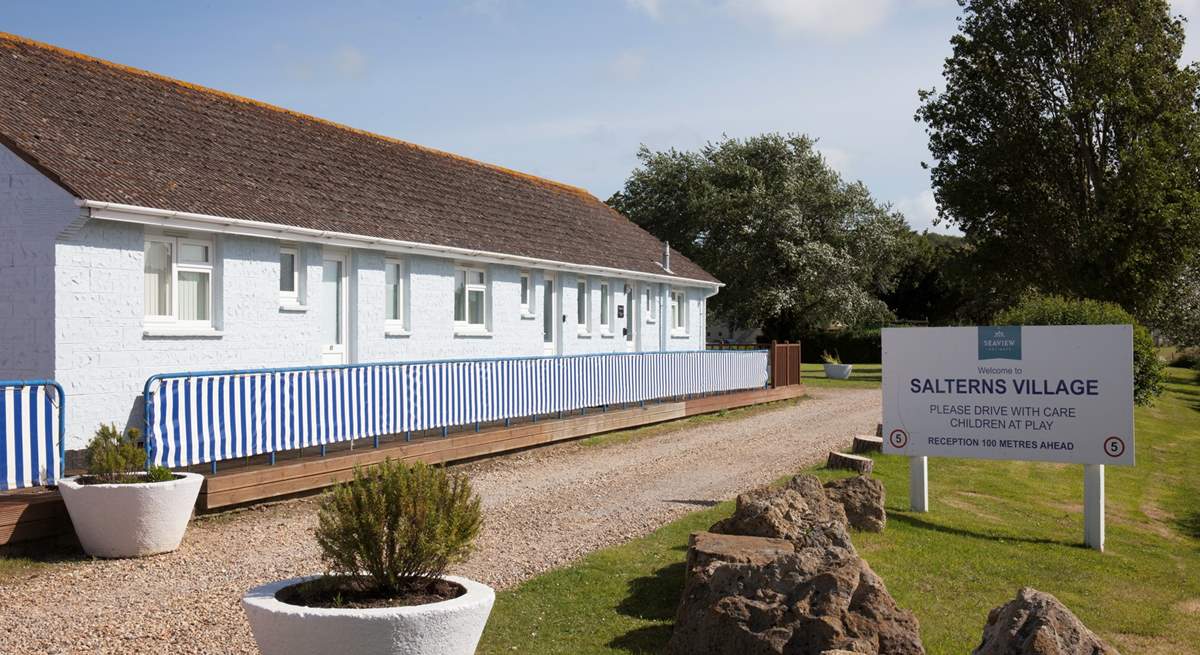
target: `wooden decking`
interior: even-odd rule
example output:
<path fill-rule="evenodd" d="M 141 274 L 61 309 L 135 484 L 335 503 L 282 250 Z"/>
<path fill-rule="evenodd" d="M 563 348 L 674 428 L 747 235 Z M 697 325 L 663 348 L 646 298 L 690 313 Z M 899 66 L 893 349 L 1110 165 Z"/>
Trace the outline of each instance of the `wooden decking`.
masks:
<path fill-rule="evenodd" d="M 67 512 L 57 491 L 42 488 L 0 493 L 0 545 L 34 540 L 59 535 L 72 530 Z"/>
<path fill-rule="evenodd" d="M 206 511 L 317 490 L 352 477 L 354 468 L 381 462 L 388 458 L 443 463 L 474 459 L 607 432 L 644 426 L 706 413 L 800 397 L 805 393 L 803 385 L 794 385 L 635 406 L 623 409 L 590 410 L 585 414 L 520 423 L 510 427 L 496 426 L 474 431 L 453 433 L 448 437 L 429 436 L 409 441 L 398 439 L 386 441 L 377 448 L 361 441 L 353 448 L 316 456 L 307 453 L 280 455 L 275 464 L 259 463 L 244 465 L 222 463 L 216 474 L 207 474 L 197 504 L 199 510 Z M 70 524 L 57 492 L 40 490 L 0 495 L 0 545 L 55 535 L 69 529 Z"/>

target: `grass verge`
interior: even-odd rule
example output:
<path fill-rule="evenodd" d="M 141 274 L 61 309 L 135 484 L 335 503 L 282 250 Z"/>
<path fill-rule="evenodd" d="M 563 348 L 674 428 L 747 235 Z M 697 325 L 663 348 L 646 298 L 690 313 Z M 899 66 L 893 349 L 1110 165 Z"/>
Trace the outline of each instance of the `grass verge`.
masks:
<path fill-rule="evenodd" d="M 1154 407 L 1136 410 L 1138 466 L 1108 468 L 1108 550 L 1104 555 L 1082 547 L 1082 467 L 1040 463 L 934 459 L 930 465 L 932 511 L 924 515 L 907 512 L 907 460 L 897 457 L 877 456 L 876 474 L 887 486 L 890 521 L 883 535 L 855 533 L 855 543 L 901 604 L 918 615 L 926 648 L 931 655 L 967 653 L 976 645 L 989 609 L 1012 598 L 1020 586 L 1032 586 L 1056 595 L 1095 631 L 1124 653 L 1192 653 L 1200 640 L 1200 480 L 1200 389 L 1191 371 L 1170 368 L 1167 391 Z M 479 653 L 657 653 L 666 645 L 681 586 L 687 534 L 705 528 L 732 510 L 728 502 L 666 525 L 647 537 L 590 554 L 577 564 L 536 577 L 514 589 L 500 593 Z"/>

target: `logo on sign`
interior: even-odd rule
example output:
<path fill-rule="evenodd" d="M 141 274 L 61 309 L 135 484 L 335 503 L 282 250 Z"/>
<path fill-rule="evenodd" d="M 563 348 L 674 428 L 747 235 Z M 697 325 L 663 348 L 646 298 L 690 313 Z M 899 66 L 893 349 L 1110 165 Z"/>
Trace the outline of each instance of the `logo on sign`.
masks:
<path fill-rule="evenodd" d="M 978 360 L 995 359 L 1005 359 L 1018 360 L 1022 359 L 1021 350 L 1021 326 L 979 326 L 978 331 Z"/>
<path fill-rule="evenodd" d="M 904 448 L 908 442 L 908 435 L 903 429 L 894 429 L 889 435 L 889 441 L 892 446 L 897 449 Z"/>
<path fill-rule="evenodd" d="M 1114 458 L 1122 456 L 1125 451 L 1125 445 L 1124 440 L 1116 436 L 1109 436 L 1104 443 L 1104 450 L 1107 455 Z"/>

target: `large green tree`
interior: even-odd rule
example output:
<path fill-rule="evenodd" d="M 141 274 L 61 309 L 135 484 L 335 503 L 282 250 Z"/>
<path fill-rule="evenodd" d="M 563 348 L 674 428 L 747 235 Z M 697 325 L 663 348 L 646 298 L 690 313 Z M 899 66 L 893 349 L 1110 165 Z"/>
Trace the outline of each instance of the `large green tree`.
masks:
<path fill-rule="evenodd" d="M 1185 36 L 1181 21 L 1171 16 L 1165 0 L 958 0 L 965 11 L 944 67 L 945 89 L 923 91 L 916 119 L 925 123 L 935 164 L 930 171 L 941 217 L 960 227 L 972 245 L 978 271 L 977 294 L 1013 297 L 1027 288 L 1117 302 L 1141 318 L 1147 317 L 1200 242 L 1200 186 L 1196 169 L 1200 154 L 1200 116 L 1197 111 L 1198 68 L 1178 65 Z"/>
<path fill-rule="evenodd" d="M 784 337 L 835 322 L 851 325 L 886 318 L 887 310 L 877 295 L 891 288 L 900 259 L 898 250 L 907 229 L 902 216 L 874 200 L 862 183 L 846 183 L 815 149 L 813 140 L 804 136 L 768 134 L 743 140 L 725 138 L 693 152 L 676 151 L 653 152 L 644 147 L 638 153 L 640 164 L 609 204 L 710 271 L 727 285 L 711 302 L 711 311 L 738 327 L 767 326 L 773 336 Z"/>

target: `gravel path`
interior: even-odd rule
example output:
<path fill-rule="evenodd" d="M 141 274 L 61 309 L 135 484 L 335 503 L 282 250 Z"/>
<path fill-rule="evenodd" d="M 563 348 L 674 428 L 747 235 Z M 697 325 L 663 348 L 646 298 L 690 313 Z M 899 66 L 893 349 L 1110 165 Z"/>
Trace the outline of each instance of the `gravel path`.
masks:
<path fill-rule="evenodd" d="M 574 560 L 591 551 L 640 536 L 677 517 L 822 460 L 829 449 L 846 446 L 853 434 L 872 431 L 880 415 L 880 391 L 811 389 L 811 397 L 795 405 L 687 427 L 625 442 L 599 446 L 569 443 L 459 467 L 468 474 L 484 500 L 485 525 L 474 557 L 455 571 L 501 588 Z M 23 653 L 257 653 L 238 600 L 248 588 L 269 581 L 320 571 L 319 554 L 309 534 L 315 523 L 316 500 L 307 498 L 204 517 L 193 522 L 181 548 L 175 553 L 137 560 L 79 561 L 39 569 L 30 579 L 3 583 L 0 593 L 0 653 L 15 655 Z"/>

